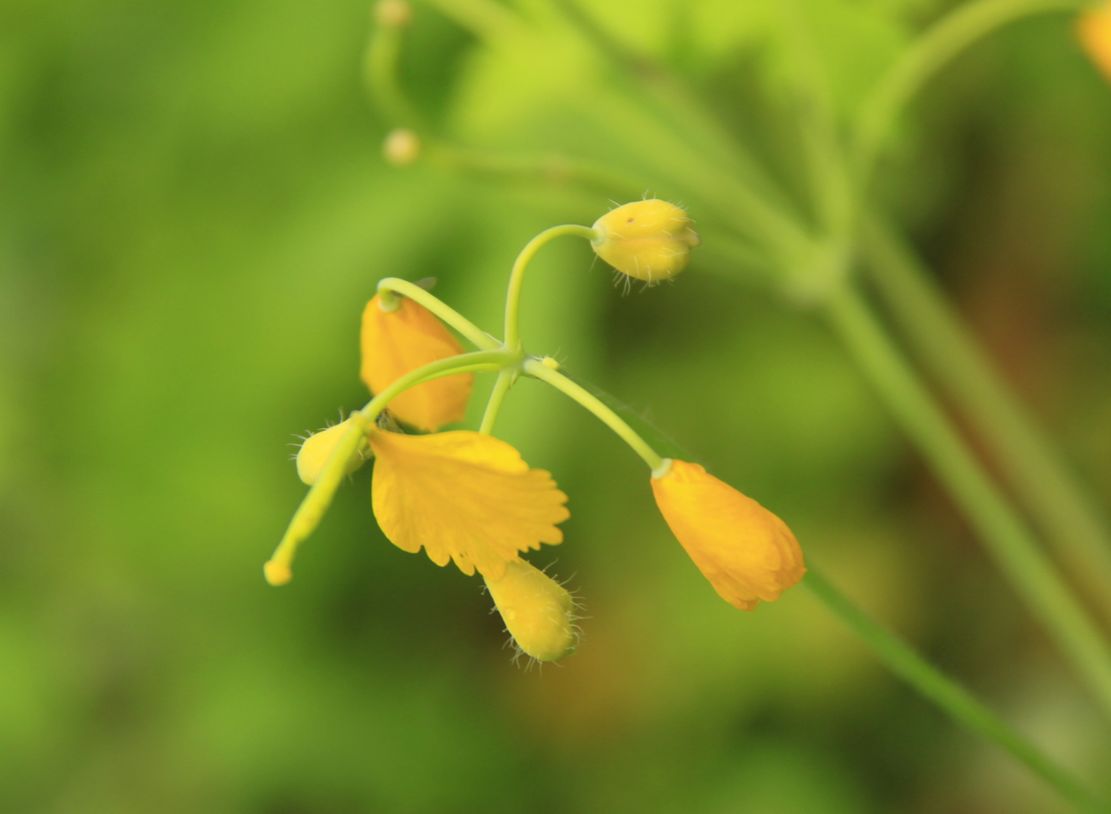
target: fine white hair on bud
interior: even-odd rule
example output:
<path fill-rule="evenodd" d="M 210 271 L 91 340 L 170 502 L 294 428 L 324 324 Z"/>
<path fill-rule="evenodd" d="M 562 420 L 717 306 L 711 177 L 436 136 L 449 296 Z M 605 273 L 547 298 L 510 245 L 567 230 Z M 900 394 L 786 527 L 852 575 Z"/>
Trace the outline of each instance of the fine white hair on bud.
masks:
<path fill-rule="evenodd" d="M 303 483 L 311 486 L 316 482 L 337 445 L 352 425 L 353 418 L 349 418 L 339 424 L 332 426 L 308 436 L 301 445 L 296 456 L 296 467 L 298 476 Z M 369 452 L 365 441 L 360 444 L 358 454 L 352 456 L 346 467 L 346 473 L 350 474 L 362 466 L 368 458 Z"/>
<path fill-rule="evenodd" d="M 685 210 L 678 206 L 659 199 L 648 199 L 619 206 L 599 218 L 593 225 L 596 236 L 592 243 L 595 253 L 603 260 L 618 271 L 628 276 L 651 284 L 673 278 L 687 266 L 691 251 L 700 241 Z"/>
<path fill-rule="evenodd" d="M 508 562 L 504 575 L 497 579 L 487 579 L 486 584 L 494 603 L 515 643 L 524 653 L 541 662 L 556 662 L 574 651 L 578 637 L 576 606 L 574 598 L 560 583 L 522 559 Z"/>

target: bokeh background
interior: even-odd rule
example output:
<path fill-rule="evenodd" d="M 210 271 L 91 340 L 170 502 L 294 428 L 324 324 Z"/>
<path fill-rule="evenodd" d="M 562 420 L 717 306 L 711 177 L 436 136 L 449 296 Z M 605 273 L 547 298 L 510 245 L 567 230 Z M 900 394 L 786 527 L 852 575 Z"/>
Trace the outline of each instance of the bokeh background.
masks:
<path fill-rule="evenodd" d="M 387 124 L 368 102 L 361 66 L 370 22 L 367 3 L 69 1 L 3 0 L 0 28 L 0 812 L 468 812 L 472 811 L 1057 812 L 1061 804 L 1006 757 L 957 727 L 890 675 L 802 588 L 749 615 L 721 603 L 665 530 L 640 463 L 578 407 L 528 381 L 512 391 L 498 429 L 534 465 L 551 469 L 571 498 L 566 544 L 532 558 L 571 580 L 586 606 L 582 647 L 561 666 L 519 669 L 478 582 L 389 546 L 372 521 L 367 471 L 356 474 L 301 557 L 291 586 L 268 589 L 259 571 L 303 492 L 289 460 L 294 434 L 324 425 L 367 399 L 356 373 L 358 317 L 379 276 L 437 277 L 439 294 L 486 327 L 497 328 L 509 263 L 529 236 L 556 222 L 592 222 L 610 202 L 553 187 L 499 184 L 420 165 L 392 169 L 379 156 Z M 623 296 L 582 244 L 546 249 L 526 288 L 525 341 L 616 396 L 661 436 L 788 518 L 809 554 L 856 600 L 965 682 L 1061 761 L 1097 781 L 1111 754 L 1094 707 L 821 322 L 772 292 L 734 286 L 709 249 L 676 284 Z M 952 65 L 900 123 L 878 185 L 886 209 L 908 229 L 978 336 L 1103 506 L 1111 495 L 1111 88 L 1078 49 L 1070 17 L 1058 14 L 1013 26 Z M 619 129 L 597 111 L 626 110 L 628 94 L 549 5 L 521 0 L 528 38 L 492 48 L 433 8 L 417 3 L 402 62 L 405 86 L 439 131 L 491 150 L 566 149 L 620 167 L 663 196 L 689 156 L 656 147 L 634 115 Z M 762 146 L 771 171 L 791 179 L 790 106 L 772 2 L 619 2 L 593 10 L 624 36 L 694 80 L 722 120 Z M 943 3 L 808 1 L 838 104 L 848 111 Z"/>

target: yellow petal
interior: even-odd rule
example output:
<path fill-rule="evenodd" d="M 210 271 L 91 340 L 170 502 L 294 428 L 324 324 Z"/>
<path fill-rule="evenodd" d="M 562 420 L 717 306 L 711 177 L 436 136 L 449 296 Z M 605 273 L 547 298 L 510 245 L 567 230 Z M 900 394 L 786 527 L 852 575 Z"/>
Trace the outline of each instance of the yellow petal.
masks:
<path fill-rule="evenodd" d="M 523 560 L 518 559 L 509 562 L 501 579 L 486 579 L 487 588 L 509 632 L 520 649 L 530 656 L 544 662 L 556 661 L 568 655 L 574 650 L 577 640 L 575 602 L 571 594 L 553 579 Z"/>
<path fill-rule="evenodd" d="M 1084 11 L 1080 16 L 1078 22 L 1078 35 L 1082 45 L 1092 60 L 1110 81 L 1111 79 L 1111 2 L 1105 2 L 1100 6 Z"/>
<path fill-rule="evenodd" d="M 773 601 L 786 589 L 798 582 L 805 572 L 802 552 L 794 535 L 782 520 L 756 502 L 710 474 L 697 464 L 674 460 L 668 462 L 665 473 L 653 477 L 652 488 L 659 508 L 672 531 L 692 559 L 722 598 L 742 610 L 751 610 L 761 601 Z"/>
<path fill-rule="evenodd" d="M 423 365 L 461 353 L 463 349 L 450 331 L 430 312 L 422 306 L 404 297 L 397 298 L 397 308 L 383 311 L 381 295 L 375 295 L 364 309 L 361 333 L 361 377 L 372 393 L 379 393 L 401 376 Z M 463 420 L 473 383 L 473 374 L 459 374 L 441 378 L 410 388 L 390 402 L 389 410 L 401 420 L 422 430 L 435 431 L 442 425 Z"/>
<path fill-rule="evenodd" d="M 373 480 L 372 501 L 374 515 L 387 538 L 404 551 L 415 553 L 423 547 L 431 560 L 441 567 L 451 560 L 468 576 L 477 569 L 485 578 L 500 578 L 520 552 L 562 542 L 562 533 L 556 525 L 569 517 L 565 497 L 546 470 L 530 469 L 511 445 L 492 437 L 467 430 L 417 436 L 375 430 L 370 443 L 377 459 Z"/>

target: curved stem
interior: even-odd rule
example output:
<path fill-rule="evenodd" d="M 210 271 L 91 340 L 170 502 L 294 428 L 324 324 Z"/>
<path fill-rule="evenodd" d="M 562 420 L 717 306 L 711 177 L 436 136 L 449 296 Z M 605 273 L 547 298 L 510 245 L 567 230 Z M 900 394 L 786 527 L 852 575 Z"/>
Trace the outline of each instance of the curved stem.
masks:
<path fill-rule="evenodd" d="M 654 471 L 662 466 L 664 459 L 611 408 L 583 387 L 550 365 L 553 361 L 530 359 L 525 361 L 523 368 L 524 373 L 548 384 L 573 400 L 589 411 L 624 441 Z"/>
<path fill-rule="evenodd" d="M 1088 685 L 1104 711 L 1111 718 L 1111 656 L 1099 632 L 1040 549 L 1026 526 L 1008 505 L 927 392 L 854 291 L 849 289 L 828 301 L 826 313 L 833 328 L 905 432 L 910 436 L 988 547 L 993 558 Z"/>
<path fill-rule="evenodd" d="M 403 32 L 400 26 L 379 23 L 373 27 L 364 56 L 364 69 L 367 86 L 375 103 L 381 108 L 392 125 L 414 127 L 420 124 L 421 118 L 399 85 L 397 65 L 401 49 Z"/>
<path fill-rule="evenodd" d="M 505 346 L 511 350 L 518 350 L 520 346 L 519 323 L 519 309 L 524 277 L 528 265 L 542 247 L 553 240 L 563 236 L 580 237 L 592 242 L 598 235 L 591 227 L 570 224 L 551 227 L 532 238 L 520 252 L 513 265 L 508 286 L 505 313 L 505 328 L 504 332 Z"/>
<path fill-rule="evenodd" d="M 479 351 L 442 359 L 416 369 L 398 378 L 359 411 L 353 414 L 351 427 L 338 441 L 317 479 L 297 509 L 275 551 L 264 567 L 264 575 L 271 585 L 285 584 L 292 578 L 291 567 L 293 559 L 300 544 L 311 535 L 328 509 L 343 477 L 350 458 L 357 453 L 361 439 L 374 425 L 378 417 L 392 399 L 409 388 L 434 379 L 465 372 L 500 369 L 508 364 L 516 364 L 519 356 L 502 351 Z"/>
<path fill-rule="evenodd" d="M 1009 23 L 1038 13 L 1062 10 L 1078 10 L 1090 4 L 1091 0 L 977 0 L 959 6 L 925 32 L 902 56 L 880 81 L 862 106 L 857 123 L 857 135 L 854 155 L 861 186 L 866 185 L 878 152 L 897 114 L 927 82 L 959 54 L 978 40 Z"/>
<path fill-rule="evenodd" d="M 1005 479 L 1011 483 L 1021 501 L 1063 557 L 1072 575 L 1083 582 L 1089 596 L 1101 604 L 1109 619 L 1111 613 L 1111 534 L 1084 490 L 1001 379 L 930 278 L 929 273 L 906 245 L 874 216 L 864 223 L 863 248 L 866 270 L 916 352 L 937 381 L 951 394 L 960 410 L 972 421 L 978 437 L 984 440 Z"/>
<path fill-rule="evenodd" d="M 517 369 L 503 368 L 499 373 L 490 394 L 478 432 L 482 434 L 491 434 L 505 397 L 515 382 L 518 373 Z"/>
<path fill-rule="evenodd" d="M 458 312 L 420 286 L 409 281 L 398 278 L 384 278 L 377 283 L 377 291 L 402 295 L 422 306 L 453 328 L 477 347 L 483 350 L 494 350 L 501 347 L 501 343 Z"/>
<path fill-rule="evenodd" d="M 832 585 L 812 563 L 808 563 L 808 571 L 804 583 L 811 593 L 861 639 L 877 658 L 895 674 L 946 713 L 956 722 L 997 745 L 1031 770 L 1082 811 L 1107 811 L 1106 803 L 1097 798 L 1075 778 L 985 706 L 965 688 L 930 664 L 902 639 L 880 624 L 854 604 Z"/>

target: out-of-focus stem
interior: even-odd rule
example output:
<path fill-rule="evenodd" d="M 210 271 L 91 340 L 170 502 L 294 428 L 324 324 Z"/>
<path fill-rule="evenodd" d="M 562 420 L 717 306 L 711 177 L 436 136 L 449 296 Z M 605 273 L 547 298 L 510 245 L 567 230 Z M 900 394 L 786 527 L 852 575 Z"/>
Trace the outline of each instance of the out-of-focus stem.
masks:
<path fill-rule="evenodd" d="M 1077 10 L 1091 4 L 1091 0 L 976 0 L 961 4 L 931 27 L 903 53 L 900 58 L 878 83 L 861 108 L 857 120 L 855 148 L 853 152 L 857 173 L 863 188 L 874 165 L 877 154 L 896 116 L 930 79 L 972 44 L 1007 24 L 1043 12 Z"/>
<path fill-rule="evenodd" d="M 364 57 L 365 79 L 372 98 L 390 123 L 395 126 L 418 127 L 421 121 L 419 113 L 411 104 L 398 83 L 397 63 L 399 58 L 403 34 L 402 26 L 379 23 L 373 26 Z"/>
<path fill-rule="evenodd" d="M 1084 584 L 1088 592 L 1111 618 L 1111 537 L 1093 505 L 1085 497 L 1084 491 L 1001 380 L 931 280 L 928 271 L 894 233 L 874 217 L 864 224 L 863 253 L 869 275 L 913 348 L 939 384 L 946 389 L 988 447 L 1003 477 L 1010 482 L 1022 503 L 1069 566 L 1070 573 Z"/>
<path fill-rule="evenodd" d="M 531 155 L 513 155 L 460 146 L 441 139 L 426 139 L 424 158 L 431 164 L 453 171 L 493 176 L 501 180 L 513 180 L 528 183 L 541 182 L 554 185 L 571 185 L 594 193 L 603 199 L 632 200 L 644 194 L 643 186 L 635 179 L 603 165 L 564 155 L 554 153 Z"/>
<path fill-rule="evenodd" d="M 847 286 L 844 292 L 830 297 L 825 310 L 832 328 L 906 434 L 910 437 L 989 549 L 994 560 L 1087 684 L 1106 714 L 1111 718 L 1111 655 L 1099 631 L 1056 572 L 1020 518 L 1007 503 L 855 291 Z"/>
<path fill-rule="evenodd" d="M 1081 783 L 984 705 L 964 687 L 929 663 L 903 640 L 879 623 L 844 596 L 812 563 L 808 563 L 808 571 L 803 583 L 820 602 L 856 635 L 887 668 L 951 717 L 954 721 L 997 745 L 1044 780 L 1062 796 L 1083 811 L 1107 812 L 1107 804 L 1097 798 Z"/>

